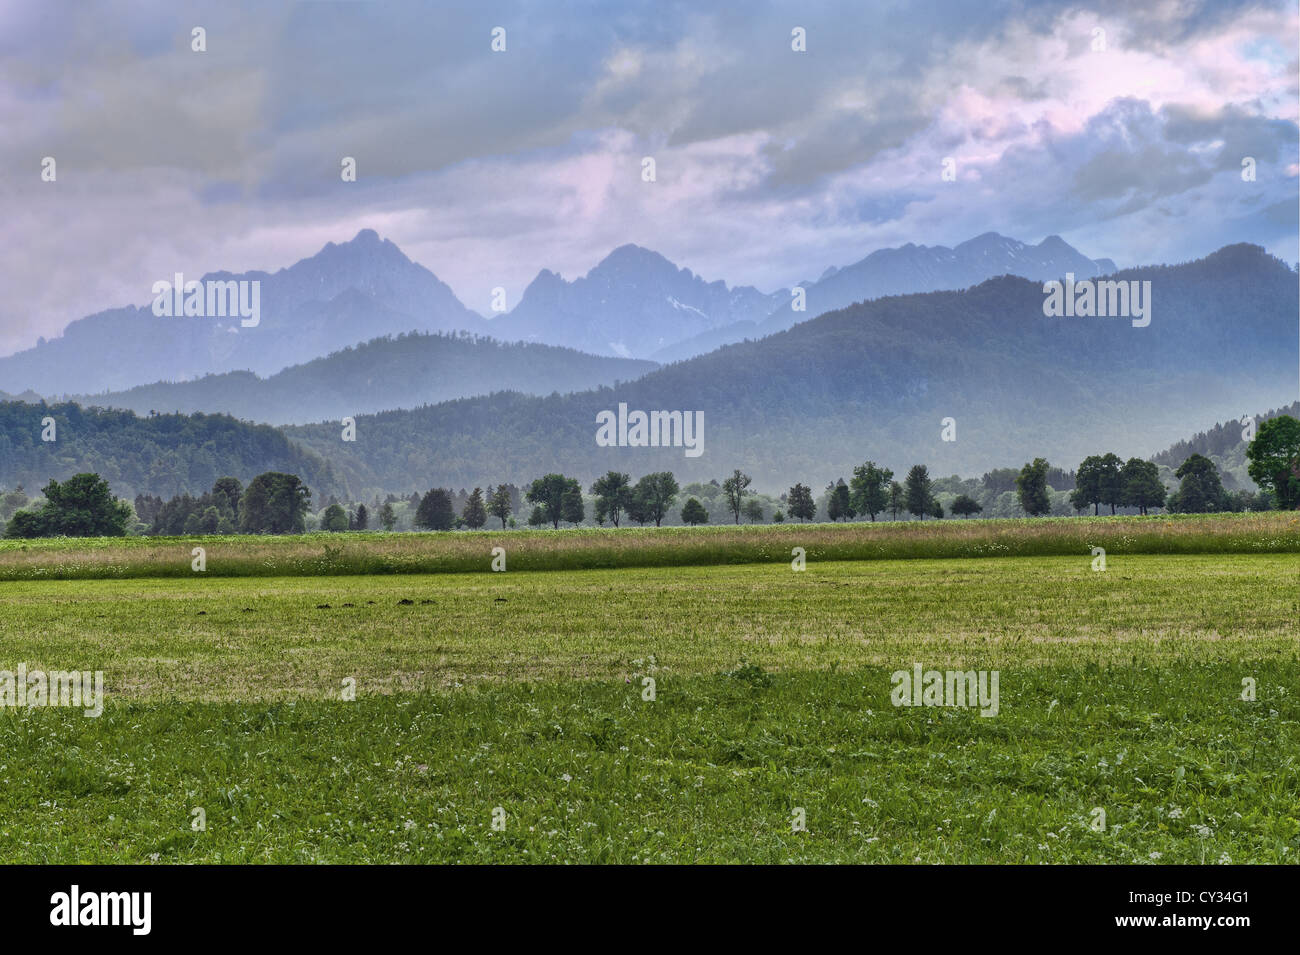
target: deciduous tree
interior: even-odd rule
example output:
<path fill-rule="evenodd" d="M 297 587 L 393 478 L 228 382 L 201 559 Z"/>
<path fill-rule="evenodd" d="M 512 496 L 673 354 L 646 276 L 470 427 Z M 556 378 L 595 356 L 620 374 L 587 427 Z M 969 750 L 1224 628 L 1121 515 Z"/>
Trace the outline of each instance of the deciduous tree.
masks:
<path fill-rule="evenodd" d="M 1281 415 L 1259 425 L 1256 436 L 1247 449 L 1248 473 L 1258 486 L 1272 492 L 1278 510 L 1289 510 L 1300 508 L 1300 421 L 1289 415 Z"/>
<path fill-rule="evenodd" d="M 883 512 L 888 507 L 890 483 L 893 477 L 893 471 L 879 467 L 872 461 L 868 461 L 855 468 L 850 484 L 850 503 L 856 514 L 868 514 L 873 522 L 877 513 Z"/>
<path fill-rule="evenodd" d="M 804 521 L 813 519 L 816 514 L 816 505 L 810 488 L 800 483 L 796 483 L 787 493 L 787 508 L 791 516 Z"/>
<path fill-rule="evenodd" d="M 1046 481 L 1049 464 L 1044 458 L 1036 458 L 1031 462 L 1025 464 L 1016 479 L 1017 497 L 1021 507 L 1031 517 L 1050 513 L 1051 503 Z"/>
<path fill-rule="evenodd" d="M 693 526 L 708 522 L 708 514 L 705 508 L 697 498 L 691 497 L 687 501 L 682 510 L 681 515 L 683 523 Z"/>
<path fill-rule="evenodd" d="M 745 495 L 751 482 L 750 476 L 744 474 L 737 468 L 731 477 L 724 480 L 722 485 L 728 508 L 734 515 L 735 523 L 739 525 Z"/>

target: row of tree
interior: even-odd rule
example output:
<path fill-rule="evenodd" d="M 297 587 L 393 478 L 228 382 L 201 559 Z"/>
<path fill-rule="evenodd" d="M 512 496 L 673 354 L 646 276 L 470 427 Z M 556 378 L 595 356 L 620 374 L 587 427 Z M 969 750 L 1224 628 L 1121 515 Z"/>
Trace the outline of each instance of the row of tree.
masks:
<path fill-rule="evenodd" d="M 1238 509 L 1239 500 L 1225 490 L 1215 463 L 1199 453 L 1190 454 L 1172 474 L 1180 483 L 1172 493 L 1165 486 L 1157 463 L 1133 457 L 1125 461 L 1110 452 L 1086 457 L 1071 475 L 1051 467 L 1043 457 L 1023 465 L 1013 481 L 1019 506 L 1029 517 L 1051 513 L 1050 478 L 1066 478 L 1073 486 L 1067 498 L 1076 511 L 1108 505 L 1113 515 L 1118 507 L 1131 507 L 1146 516 L 1151 508 L 1164 508 L 1170 512 L 1201 513 Z M 945 511 L 936 497 L 934 484 L 925 465 L 913 465 L 902 484 L 894 480 L 892 471 L 869 460 L 855 469 L 848 484 L 841 478 L 827 486 L 826 514 L 834 522 L 889 512 L 895 519 L 902 510 L 922 520 L 927 516 L 942 518 Z M 1247 495 L 1258 508 L 1276 507 L 1288 510 L 1300 507 L 1300 420 L 1284 415 L 1263 422 L 1246 451 L 1250 477 L 1264 490 L 1260 496 Z M 791 517 L 812 520 L 817 510 L 808 487 L 797 483 L 785 495 Z M 963 516 L 979 513 L 984 507 L 968 494 L 961 493 L 950 503 L 952 513 Z"/>
<path fill-rule="evenodd" d="M 44 500 L 31 509 L 17 510 L 5 525 L 6 538 L 31 538 L 55 536 L 124 536 L 144 510 L 151 534 L 237 533 L 302 533 L 310 503 L 310 491 L 298 476 L 280 472 L 266 472 L 255 477 L 245 489 L 235 477 L 218 478 L 211 491 L 195 498 L 185 493 L 165 502 L 158 498 L 138 496 L 134 513 L 131 503 L 113 497 L 108 482 L 95 473 L 79 473 L 61 483 L 52 479 L 42 491 Z"/>
<path fill-rule="evenodd" d="M 296 474 L 265 471 L 244 487 L 235 477 L 220 477 L 204 495 L 179 494 L 168 500 L 140 494 L 132 505 L 114 498 L 107 482 L 97 474 L 80 473 L 61 483 L 51 479 L 37 502 L 30 502 L 21 487 L 0 495 L 0 514 L 7 537 L 76 536 L 121 536 L 136 529 L 163 535 L 214 533 L 302 533 L 310 512 L 311 492 Z M 1129 507 L 1144 515 L 1152 508 L 1194 513 L 1236 509 L 1241 501 L 1225 490 L 1214 461 L 1194 452 L 1172 473 L 1179 485 L 1170 493 L 1155 462 L 1103 453 L 1086 457 L 1075 472 L 1061 472 L 1039 457 L 1016 471 L 992 472 L 983 476 L 986 490 L 1011 483 L 1020 509 L 1031 517 L 1051 513 L 1054 494 L 1065 493 L 1048 482 L 1069 483 L 1068 502 L 1076 510 Z M 523 491 L 507 483 L 466 493 L 437 488 L 408 498 L 375 499 L 375 517 L 364 503 L 350 509 L 332 497 L 317 519 L 323 531 L 368 530 L 372 520 L 389 531 L 396 526 L 399 509 L 414 508 L 413 526 L 430 530 L 479 529 L 494 518 L 509 527 L 524 503 L 533 505 L 526 522 L 531 526 L 581 524 L 588 508 L 578 479 L 553 472 L 535 480 Z M 919 519 L 946 516 L 935 488 L 954 479 L 931 480 L 926 465 L 914 465 L 900 484 L 891 470 L 869 461 L 855 468 L 850 479 L 829 483 L 820 505 L 807 485 L 796 483 L 782 496 L 770 519 L 814 520 L 821 510 L 832 521 L 908 513 Z M 1246 451 L 1250 476 L 1263 490 L 1250 501 L 1259 507 L 1300 508 L 1300 420 L 1284 415 L 1263 422 Z M 610 471 L 590 485 L 596 524 L 619 526 L 624 521 L 661 526 L 682 492 L 672 472 L 650 473 L 633 482 L 628 474 Z M 708 523 L 710 514 L 701 497 L 724 509 L 734 522 L 764 520 L 765 504 L 750 490 L 751 478 L 737 469 L 725 481 L 691 485 L 679 517 L 685 525 Z M 984 506 L 969 493 L 959 493 L 949 501 L 949 512 L 963 517 L 982 512 Z"/>

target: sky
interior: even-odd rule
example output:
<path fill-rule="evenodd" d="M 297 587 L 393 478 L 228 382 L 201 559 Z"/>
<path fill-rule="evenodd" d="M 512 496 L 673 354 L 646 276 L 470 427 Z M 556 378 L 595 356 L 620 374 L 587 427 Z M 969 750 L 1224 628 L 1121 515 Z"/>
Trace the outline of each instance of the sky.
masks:
<path fill-rule="evenodd" d="M 1057 233 L 1089 257 L 1111 257 L 1121 266 L 1189 260 L 1233 242 L 1255 242 L 1293 265 L 1299 256 L 1298 4 L 1153 0 L 1081 4 L 968 2 L 414 2 L 182 3 L 147 0 L 0 0 L 0 355 L 29 347 L 88 313 L 151 300 L 154 281 L 215 271 L 276 270 L 371 227 L 448 283 L 467 306 L 489 315 L 493 288 L 504 287 L 509 307 L 543 267 L 574 279 L 628 241 L 653 249 L 705 278 L 775 290 L 854 262 L 878 248 L 905 244 L 952 245 L 991 230 L 1032 243 Z M 344 156 L 356 159 L 356 182 L 340 176 Z M 42 180 L 45 157 L 54 158 L 55 181 Z M 193 50 L 195 27 L 205 31 L 205 51 Z M 1242 179 L 1245 158 L 1254 160 L 1255 181 Z M 494 29 L 504 29 L 504 51 L 493 50 Z M 654 182 L 644 180 L 645 158 L 655 160 Z"/>

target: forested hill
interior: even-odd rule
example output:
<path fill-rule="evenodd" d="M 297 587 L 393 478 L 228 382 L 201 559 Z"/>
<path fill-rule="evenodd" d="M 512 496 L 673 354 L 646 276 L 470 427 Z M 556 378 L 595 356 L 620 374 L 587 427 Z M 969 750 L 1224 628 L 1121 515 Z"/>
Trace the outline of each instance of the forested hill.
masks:
<path fill-rule="evenodd" d="M 108 480 L 114 495 L 130 498 L 141 492 L 169 497 L 181 493 L 200 494 L 210 489 L 217 477 L 235 476 L 245 483 L 264 471 L 281 471 L 299 475 L 313 491 L 314 501 L 344 490 L 330 465 L 318 455 L 297 445 L 275 427 L 245 423 L 224 415 L 159 415 L 141 418 L 131 412 L 84 409 L 73 403 L 51 405 L 5 402 L 0 403 L 0 487 L 12 488 L 21 483 L 30 492 L 36 492 L 51 479 L 62 481 L 79 472 L 95 472 Z M 53 418 L 53 432 L 42 421 Z"/>
<path fill-rule="evenodd" d="M 610 467 L 637 473 L 669 468 L 686 480 L 713 478 L 739 466 L 764 487 L 825 483 L 869 457 L 900 471 L 913 463 L 928 463 L 933 474 L 973 474 L 1042 456 L 1067 468 L 1100 449 L 1145 457 L 1187 435 L 1195 423 L 1273 406 L 1293 395 L 1298 354 L 1296 272 L 1255 246 L 1236 244 L 1192 263 L 1120 271 L 1113 278 L 1151 283 L 1152 309 L 1148 327 L 1134 327 L 1129 318 L 1046 318 L 1042 284 L 1005 276 L 965 290 L 883 298 L 830 313 L 758 341 L 745 342 L 660 369 L 626 385 L 570 395 L 531 398 L 508 393 L 359 418 L 355 443 L 342 443 L 336 425 L 285 429 L 330 460 L 355 491 L 525 480 L 554 469 L 587 480 Z M 676 449 L 597 447 L 596 414 L 621 402 L 631 409 L 704 411 L 704 455 L 689 458 Z M 956 441 L 942 441 L 942 418 L 954 418 Z"/>
<path fill-rule="evenodd" d="M 1246 452 L 1249 443 L 1244 436 L 1244 424 L 1238 418 L 1220 423 L 1205 431 L 1199 432 L 1189 439 L 1176 442 L 1168 448 L 1152 456 L 1153 462 L 1175 469 L 1192 454 L 1200 454 L 1213 461 L 1220 473 L 1225 487 L 1232 491 L 1239 488 L 1252 489 L 1256 486 L 1249 476 Z M 1253 416 L 1257 426 L 1264 421 L 1283 415 L 1300 418 L 1300 400 Z"/>
<path fill-rule="evenodd" d="M 1125 318 L 1047 318 L 1041 284 L 1005 276 L 966 290 L 884 298 L 824 315 L 759 341 L 741 343 L 666 367 L 618 387 L 539 397 L 506 392 L 356 418 L 355 441 L 344 441 L 339 422 L 283 428 L 253 425 L 222 415 L 156 415 L 15 402 L 0 404 L 0 487 L 22 483 L 30 490 L 81 471 L 100 472 L 119 495 L 201 493 L 227 473 L 244 481 L 265 470 L 298 473 L 316 494 L 345 497 L 528 480 L 553 470 L 589 481 L 610 467 L 636 474 L 672 469 L 681 481 L 722 477 L 740 467 L 763 489 L 787 487 L 798 480 L 819 488 L 869 457 L 901 474 L 913 463 L 926 463 L 933 475 L 978 474 L 1042 456 L 1068 471 L 1088 454 L 1104 451 L 1142 458 L 1185 438 L 1202 422 L 1230 420 L 1294 398 L 1298 308 L 1295 271 L 1254 246 L 1231 246 L 1195 263 L 1126 271 L 1115 277 L 1152 282 L 1151 324 L 1140 329 Z M 599 447 L 595 440 L 597 412 L 616 409 L 621 401 L 631 410 L 704 412 L 703 455 L 688 458 L 682 448 Z M 45 416 L 56 419 L 56 441 L 40 440 Z M 952 418 L 956 441 L 943 440 L 945 418 Z"/>
<path fill-rule="evenodd" d="M 248 371 L 212 375 L 185 382 L 159 382 L 116 393 L 70 396 L 79 403 L 137 411 L 224 412 L 239 418 L 274 424 L 317 422 L 389 409 L 407 408 L 510 388 L 531 394 L 576 391 L 638 377 L 658 367 L 652 362 L 592 355 L 557 346 L 500 342 L 468 333 L 432 334 L 414 333 L 376 339 L 261 378 Z"/>
<path fill-rule="evenodd" d="M 1244 426 L 1240 418 L 1219 423 L 1205 431 L 1196 433 L 1192 438 L 1180 441 L 1152 456 L 1153 462 L 1175 468 L 1189 456 L 1195 453 L 1208 457 L 1222 456 L 1240 448 L 1244 449 L 1247 443 L 1243 436 Z M 1300 418 L 1300 400 L 1255 416 L 1256 424 L 1284 415 Z"/>

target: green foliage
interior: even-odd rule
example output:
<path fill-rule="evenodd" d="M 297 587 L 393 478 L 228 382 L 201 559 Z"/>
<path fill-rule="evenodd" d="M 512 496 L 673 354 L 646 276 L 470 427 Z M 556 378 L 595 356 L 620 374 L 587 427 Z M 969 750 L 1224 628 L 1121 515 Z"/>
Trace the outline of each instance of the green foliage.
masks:
<path fill-rule="evenodd" d="M 0 402 L 0 486 L 39 486 L 51 479 L 61 481 L 78 473 L 100 473 L 126 499 L 147 493 L 167 498 L 182 494 L 199 495 L 213 487 L 220 477 L 232 475 L 246 481 L 263 471 L 294 473 L 323 494 L 344 493 L 344 486 L 323 456 L 307 450 L 273 426 L 252 424 L 219 414 L 160 414 L 142 418 L 131 412 L 64 404 Z M 40 440 L 42 417 L 54 417 L 59 440 L 48 443 Z"/>
<path fill-rule="evenodd" d="M 1248 472 L 1247 445 L 1244 419 L 1233 419 L 1216 425 L 1206 431 L 1195 434 L 1191 439 L 1180 441 L 1151 458 L 1157 465 L 1168 468 L 1170 473 L 1192 453 L 1199 453 L 1214 461 L 1220 472 L 1226 488 L 1234 486 L 1242 487 L 1253 481 Z M 1259 423 L 1284 415 L 1300 418 L 1300 400 L 1278 409 L 1272 409 L 1254 418 Z"/>
<path fill-rule="evenodd" d="M 40 511 L 17 511 L 7 524 L 5 536 L 9 538 L 25 538 L 30 539 L 48 536 L 44 519 Z"/>
<path fill-rule="evenodd" d="M 488 494 L 488 510 L 491 515 L 501 520 L 503 530 L 506 526 L 507 520 L 513 509 L 513 502 L 509 486 L 503 484 L 494 490 L 489 485 Z"/>
<path fill-rule="evenodd" d="M 160 498 L 137 496 L 135 509 L 138 519 L 149 526 L 148 533 L 166 535 L 210 533 L 235 533 L 238 527 L 239 505 L 243 495 L 242 485 L 234 477 L 222 477 L 216 482 L 211 491 L 195 498 L 187 494 L 179 495 L 164 503 Z"/>
<path fill-rule="evenodd" d="M 52 536 L 87 537 L 92 536 L 120 537 L 126 534 L 128 521 L 133 518 L 132 506 L 114 498 L 107 482 L 94 473 L 76 474 L 61 484 L 52 479 L 43 490 L 45 501 L 38 511 L 19 512 L 8 523 L 5 536 L 28 538 Z"/>
<path fill-rule="evenodd" d="M 335 503 L 329 506 L 325 511 L 321 521 L 321 530 L 328 532 L 340 532 L 347 531 L 349 527 L 347 512 L 340 504 Z"/>
<path fill-rule="evenodd" d="M 262 533 L 279 534 L 303 532 L 305 517 L 310 505 L 311 492 L 297 475 L 278 472 L 267 472 L 254 478 L 240 500 L 239 519 L 241 529 L 247 533 Z"/>
<path fill-rule="evenodd" d="M 1212 461 L 1199 454 L 1193 454 L 1176 470 L 1175 475 L 1181 482 L 1178 490 L 1168 498 L 1167 507 L 1171 512 L 1192 514 L 1213 512 L 1225 510 L 1227 503 L 1225 492 L 1216 468 Z"/>
<path fill-rule="evenodd" d="M 981 505 L 970 496 L 966 494 L 961 494 L 956 497 L 951 507 L 952 513 L 964 517 L 968 517 L 973 514 L 983 511 Z"/>
<path fill-rule="evenodd" d="M 924 465 L 915 465 L 910 469 L 906 479 L 904 498 L 907 511 L 923 520 L 925 515 L 931 511 L 932 491 L 931 482 L 928 473 L 928 468 Z"/>
<path fill-rule="evenodd" d="M 893 477 L 893 472 L 887 468 L 880 467 L 870 460 L 861 465 L 855 467 L 850 484 L 851 491 L 850 504 L 853 511 L 858 514 L 867 514 L 873 522 L 877 514 L 883 512 L 889 505 L 889 487 Z"/>
<path fill-rule="evenodd" d="M 816 506 L 809 487 L 797 482 L 787 493 L 787 505 L 790 515 L 803 521 L 814 519 L 816 512 Z"/>
<path fill-rule="evenodd" d="M 1115 507 L 1124 501 L 1123 483 L 1121 477 L 1122 460 L 1112 452 L 1086 457 L 1080 465 L 1076 474 L 1076 487 L 1070 498 L 1075 507 L 1081 510 L 1091 503 L 1096 514 L 1101 503 L 1111 505 L 1111 513 L 1115 514 Z"/>
<path fill-rule="evenodd" d="M 1144 516 L 1150 507 L 1164 507 L 1167 495 L 1166 488 L 1160 479 L 1159 468 L 1155 463 L 1132 457 L 1122 468 L 1120 476 L 1122 488 L 1121 503 L 1126 506 L 1137 507 Z"/>
<path fill-rule="evenodd" d="M 737 468 L 731 476 L 724 480 L 722 487 L 728 506 L 733 514 L 735 523 L 739 525 L 745 495 L 752 480 L 750 476 L 743 473 Z"/>
<path fill-rule="evenodd" d="M 485 526 L 487 519 L 487 512 L 481 487 L 475 487 L 472 492 L 463 510 L 462 515 L 465 525 L 471 529 L 476 530 Z"/>
<path fill-rule="evenodd" d="M 428 491 L 421 500 L 414 521 L 416 527 L 437 531 L 446 531 L 451 530 L 455 516 L 450 496 L 447 491 L 440 488 L 433 488 Z"/>
<path fill-rule="evenodd" d="M 891 480 L 889 490 L 889 501 L 888 506 L 891 513 L 891 518 L 896 519 L 899 512 L 905 508 L 906 494 L 904 488 L 899 482 Z"/>
<path fill-rule="evenodd" d="M 851 495 L 848 487 L 843 480 L 839 478 L 838 482 L 833 482 L 827 487 L 828 496 L 827 511 L 830 521 L 847 520 L 857 515 L 851 503 Z"/>
<path fill-rule="evenodd" d="M 222 514 L 237 515 L 239 504 L 243 494 L 243 486 L 236 477 L 226 476 L 218 479 L 214 484 L 211 491 L 213 503 Z"/>
<path fill-rule="evenodd" d="M 575 525 L 579 524 L 584 520 L 585 508 L 581 490 L 576 479 L 572 479 L 565 490 L 561 502 L 561 516 L 564 521 Z"/>
<path fill-rule="evenodd" d="M 1051 509 L 1046 480 L 1049 467 L 1048 462 L 1042 458 L 1035 458 L 1033 462 L 1025 464 L 1017 478 L 1017 496 L 1021 507 L 1031 518 L 1049 513 Z"/>
<path fill-rule="evenodd" d="M 1300 507 L 1300 421 L 1288 415 L 1283 415 L 1261 423 L 1246 453 L 1249 463 L 1248 474 L 1259 486 L 1272 492 L 1280 510 L 1292 510 Z"/>
<path fill-rule="evenodd" d="M 7 522 L 14 513 L 29 504 L 29 499 L 21 484 L 14 489 L 6 493 L 0 493 L 0 523 Z"/>
<path fill-rule="evenodd" d="M 597 513 L 618 528 L 623 513 L 627 508 L 632 492 L 630 478 L 628 474 L 610 470 L 606 475 L 596 480 L 591 487 L 591 493 L 597 497 Z"/>
<path fill-rule="evenodd" d="M 658 528 L 668 513 L 679 491 L 678 484 L 672 472 L 658 472 L 641 477 L 632 492 L 633 504 L 639 515 L 638 519 L 641 524 L 653 521 Z"/>
<path fill-rule="evenodd" d="M 568 492 L 575 492 L 582 494 L 577 480 L 557 473 L 550 473 L 541 478 L 535 479 L 526 494 L 526 500 L 541 507 L 545 520 L 550 522 L 554 528 L 558 528 L 560 522 L 565 519 L 565 497 Z"/>
<path fill-rule="evenodd" d="M 681 517 L 684 524 L 694 526 L 708 522 L 708 513 L 698 499 L 694 497 L 690 497 L 682 508 Z"/>

